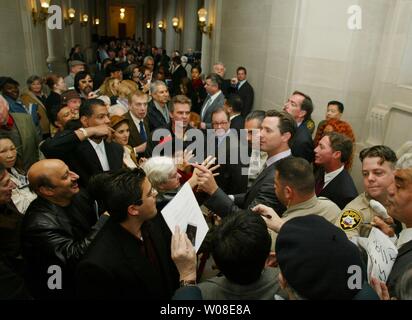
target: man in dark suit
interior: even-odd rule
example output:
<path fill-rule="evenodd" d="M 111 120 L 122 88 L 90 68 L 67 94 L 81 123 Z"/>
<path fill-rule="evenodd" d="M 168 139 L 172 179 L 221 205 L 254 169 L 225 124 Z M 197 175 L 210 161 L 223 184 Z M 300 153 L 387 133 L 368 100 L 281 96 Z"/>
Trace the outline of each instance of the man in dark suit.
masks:
<path fill-rule="evenodd" d="M 149 128 L 152 133 L 157 129 L 162 128 L 166 128 L 170 123 L 170 114 L 168 106 L 168 102 L 170 99 L 169 91 L 166 85 L 163 81 L 158 80 L 151 83 L 150 87 L 152 98 L 148 106 L 148 112 Z"/>
<path fill-rule="evenodd" d="M 174 96 L 180 94 L 180 87 L 183 78 L 187 78 L 187 73 L 185 69 L 181 64 L 181 57 L 179 56 L 175 56 L 172 60 L 174 68 L 173 70 L 172 77 L 172 96 Z"/>
<path fill-rule="evenodd" d="M 247 80 L 247 72 L 246 68 L 242 67 L 238 67 L 236 72 L 238 76 L 231 81 L 232 89 L 231 91 L 238 94 L 240 96 L 243 103 L 243 107 L 241 113 L 242 116 L 245 117 L 251 112 L 253 108 L 254 98 L 254 92 L 253 88 Z"/>
<path fill-rule="evenodd" d="M 104 202 L 111 218 L 96 238 L 85 257 L 78 266 L 76 280 L 78 297 L 86 299 L 136 299 L 140 300 L 169 299 L 177 288 L 179 283 L 179 276 L 176 268 L 171 258 L 171 232 L 160 224 L 165 222 L 157 215 L 156 204 L 157 191 L 153 189 L 143 170 L 138 168 L 133 170 L 125 169 L 113 174 L 107 174 L 108 178 L 102 190 L 104 194 Z"/>
<path fill-rule="evenodd" d="M 412 222 L 412 158 L 411 154 L 408 154 L 400 158 L 396 166 L 395 177 L 394 181 L 388 189 L 389 215 L 393 218 L 405 224 L 406 227 L 400 233 L 396 244 L 398 248 L 398 254 L 387 282 L 388 289 L 391 297 L 396 296 L 396 288 L 399 284 L 400 278 L 412 265 L 412 238 L 411 234 Z M 402 298 L 398 296 L 397 298 Z"/>
<path fill-rule="evenodd" d="M 222 62 L 218 62 L 213 65 L 213 73 L 214 73 L 220 76 L 221 83 L 221 87 L 220 88 L 222 92 L 225 97 L 230 93 L 231 89 L 231 80 L 229 79 L 225 79 L 226 68 Z"/>
<path fill-rule="evenodd" d="M 258 204 L 263 204 L 272 208 L 281 216 L 285 209 L 276 196 L 274 182 L 274 175 L 277 161 L 292 155 L 289 144 L 296 131 L 296 121 L 287 113 L 273 110 L 267 112 L 262 124 L 260 136 L 260 144 L 261 150 L 268 153 L 268 158 L 262 171 L 251 186 L 246 193 L 229 196 L 218 187 L 211 171 L 205 169 L 200 166 L 196 166 L 201 172 L 199 179 L 199 189 L 211 195 L 205 204 L 210 210 L 223 217 L 229 214 L 238 212 L 241 209 L 245 209 L 249 207 L 253 207 Z"/>
<path fill-rule="evenodd" d="M 237 94 L 230 94 L 226 97 L 224 107 L 225 110 L 228 114 L 230 118 L 230 128 L 232 128 L 236 130 L 240 137 L 240 133 L 241 129 L 244 129 L 245 121 L 244 117 L 241 115 L 243 103 L 241 97 Z"/>
<path fill-rule="evenodd" d="M 316 182 L 316 193 L 318 197 L 325 197 L 329 199 L 339 206 L 341 210 L 351 201 L 357 197 L 358 193 L 349 172 L 344 167 L 345 163 L 349 160 L 353 150 L 353 145 L 351 140 L 347 137 L 338 133 L 333 132 L 325 135 L 320 141 L 315 150 L 315 164 L 321 167 L 317 175 Z"/>
<path fill-rule="evenodd" d="M 83 186 L 87 186 L 89 180 L 92 176 L 105 171 L 116 170 L 122 168 L 123 164 L 123 147 L 116 143 L 107 141 L 106 138 L 110 136 L 113 131 L 110 127 L 110 121 L 107 109 L 102 100 L 96 99 L 91 99 L 84 102 L 80 109 L 80 122 L 83 127 L 74 131 L 70 130 L 63 131 L 52 138 L 45 141 L 41 146 L 41 150 L 47 158 L 55 158 L 60 159 L 67 163 L 70 169 L 80 175 L 79 183 Z"/>
<path fill-rule="evenodd" d="M 221 90 L 221 84 L 222 84 L 220 76 L 216 74 L 211 74 L 207 76 L 205 83 L 205 88 L 208 95 L 205 100 L 201 109 L 201 114 L 200 112 L 201 120 L 200 129 L 212 129 L 211 120 L 211 116 L 213 112 L 219 107 L 223 107 L 224 103 L 224 96 Z"/>
<path fill-rule="evenodd" d="M 145 157 L 151 157 L 152 148 L 151 139 L 150 141 L 151 133 L 149 127 L 149 123 L 147 118 L 148 102 L 148 95 L 140 91 L 139 91 L 129 96 L 129 112 L 125 113 L 125 118 L 129 120 L 129 127 L 130 133 L 129 140 L 128 144 L 134 148 L 135 153 Z"/>
<path fill-rule="evenodd" d="M 292 154 L 296 157 L 301 157 L 305 159 L 312 164 L 314 155 L 313 149 L 314 149 L 312 136 L 307 126 L 307 121 L 311 119 L 311 115 L 313 111 L 313 104 L 311 98 L 307 95 L 299 91 L 295 91 L 285 104 L 283 109 L 287 112 L 292 115 L 297 123 L 298 128 L 295 136 L 292 148 Z"/>

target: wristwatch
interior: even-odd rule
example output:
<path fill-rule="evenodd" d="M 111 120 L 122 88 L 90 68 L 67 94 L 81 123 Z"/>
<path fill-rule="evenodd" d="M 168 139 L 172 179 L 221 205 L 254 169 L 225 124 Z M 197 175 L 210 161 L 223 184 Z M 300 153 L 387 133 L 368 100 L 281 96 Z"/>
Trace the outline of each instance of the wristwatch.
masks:
<path fill-rule="evenodd" d="M 88 138 L 88 136 L 87 132 L 85 128 L 79 128 L 79 129 L 86 138 Z"/>
<path fill-rule="evenodd" d="M 180 287 L 192 286 L 196 286 L 197 285 L 196 280 L 180 280 Z"/>

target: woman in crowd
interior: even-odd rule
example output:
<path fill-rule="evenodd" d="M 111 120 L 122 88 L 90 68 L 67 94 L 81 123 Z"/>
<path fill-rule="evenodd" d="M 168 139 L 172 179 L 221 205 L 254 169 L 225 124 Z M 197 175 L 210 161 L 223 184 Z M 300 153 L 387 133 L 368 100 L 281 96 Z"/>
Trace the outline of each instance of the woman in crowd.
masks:
<path fill-rule="evenodd" d="M 113 138 L 113 141 L 123 146 L 124 147 L 123 162 L 124 166 L 128 168 L 135 168 L 138 166 L 138 162 L 136 156 L 132 147 L 128 143 L 129 138 L 130 134 L 129 123 L 128 119 L 118 115 L 114 115 L 110 117 L 111 127 L 114 131 L 112 138 Z"/>
<path fill-rule="evenodd" d="M 45 104 L 48 114 L 53 107 L 57 107 L 60 105 L 61 101 L 61 94 L 68 89 L 67 88 L 67 87 L 62 76 L 55 74 L 51 74 L 47 76 L 46 80 L 46 84 L 50 89 L 51 91 L 45 102 Z"/>
<path fill-rule="evenodd" d="M 33 75 L 27 79 L 27 89 L 23 90 L 21 95 L 21 99 L 24 105 L 29 106 L 27 105 L 33 104 L 37 105 L 37 111 L 40 123 L 43 139 L 49 138 L 50 134 L 50 123 L 47 114 L 47 110 L 45 104 L 47 98 L 43 91 L 43 79 L 37 75 Z"/>
<path fill-rule="evenodd" d="M 17 155 L 17 150 L 14 144 L 10 138 L 6 135 L 0 133 L 0 162 L 9 172 L 11 181 L 16 185 L 12 192 L 12 199 L 15 205 L 20 213 L 24 214 L 32 201 L 38 197 L 34 193 L 30 191 L 28 184 L 28 180 L 23 170 L 19 169 L 16 165 Z"/>
<path fill-rule="evenodd" d="M 188 85 L 188 89 L 187 96 L 191 99 L 192 103 L 192 112 L 197 112 L 195 113 L 200 114 L 201 108 L 205 99 L 207 95 L 206 91 L 204 87 L 204 84 L 202 80 L 201 75 L 202 70 L 200 66 L 193 66 L 191 73 L 192 78 Z"/>
<path fill-rule="evenodd" d="M 118 96 L 118 89 L 121 81 L 115 78 L 109 78 L 104 81 L 104 82 L 100 88 L 100 94 L 109 97 L 112 105 L 116 103 Z"/>

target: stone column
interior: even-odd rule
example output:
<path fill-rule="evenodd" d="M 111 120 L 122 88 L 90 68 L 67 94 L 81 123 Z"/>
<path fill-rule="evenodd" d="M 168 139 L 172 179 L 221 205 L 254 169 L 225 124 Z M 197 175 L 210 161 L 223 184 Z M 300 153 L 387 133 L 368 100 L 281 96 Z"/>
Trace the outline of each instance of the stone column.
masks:
<path fill-rule="evenodd" d="M 54 29 L 52 30 L 47 27 L 47 23 L 45 23 L 46 33 L 47 37 L 48 55 L 46 60 L 48 65 L 49 70 L 55 73 L 57 73 L 63 76 L 67 74 L 67 70 L 65 53 L 64 38 L 64 22 L 62 25 L 62 29 Z M 62 0 L 57 0 L 52 4 L 62 6 Z"/>
<path fill-rule="evenodd" d="M 174 51 L 175 49 L 175 43 L 176 33 L 174 29 L 173 30 L 172 21 L 173 17 L 175 17 L 176 13 L 176 0 L 168 0 L 167 2 L 166 17 L 166 34 L 165 32 L 166 38 L 166 50 L 168 55 L 170 56 L 173 50 Z"/>
<path fill-rule="evenodd" d="M 164 32 L 160 31 L 158 27 L 158 22 L 161 20 L 165 20 L 163 14 L 163 0 L 157 0 L 157 5 L 155 19 L 153 26 L 153 27 L 156 31 L 155 32 L 155 46 L 160 47 L 162 47 Z"/>
<path fill-rule="evenodd" d="M 186 53 L 190 47 L 193 51 L 196 51 L 196 41 L 198 34 L 198 22 L 197 24 L 198 18 L 197 14 L 198 8 L 198 1 L 194 0 L 185 0 L 185 10 L 183 26 L 183 46 L 182 51 Z"/>
<path fill-rule="evenodd" d="M 211 46 L 213 34 L 215 31 L 215 27 L 210 38 L 208 34 L 202 34 L 202 50 L 201 66 L 204 74 L 208 74 L 211 70 L 212 62 L 210 61 L 212 58 L 212 46 Z M 204 6 L 208 12 L 206 24 L 209 25 L 213 20 L 214 15 L 215 1 L 213 0 L 205 0 L 205 2 Z"/>

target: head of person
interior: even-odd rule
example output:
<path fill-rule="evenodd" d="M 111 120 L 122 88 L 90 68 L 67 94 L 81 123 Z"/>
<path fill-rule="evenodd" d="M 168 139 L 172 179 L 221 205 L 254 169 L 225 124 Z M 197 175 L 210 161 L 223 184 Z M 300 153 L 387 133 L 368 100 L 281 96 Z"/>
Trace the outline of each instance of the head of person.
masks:
<path fill-rule="evenodd" d="M 234 283 L 242 285 L 248 285 L 254 283 L 260 278 L 270 251 L 271 243 L 271 238 L 267 230 L 267 227 L 261 216 L 250 212 L 246 211 L 237 215 L 228 217 L 214 230 L 211 245 L 211 251 L 215 262 L 218 268 L 228 280 Z"/>
<path fill-rule="evenodd" d="M 43 80 L 40 76 L 34 75 L 33 75 L 29 77 L 26 82 L 28 90 L 32 92 L 37 95 L 38 95 L 42 94 L 43 88 Z"/>
<path fill-rule="evenodd" d="M 120 81 L 124 80 L 123 79 L 123 74 L 122 70 L 118 65 L 114 64 L 110 64 L 106 69 L 106 72 L 109 77 L 114 79 L 118 79 Z"/>
<path fill-rule="evenodd" d="M 344 104 L 338 101 L 330 101 L 329 103 L 328 101 L 326 116 L 326 120 L 335 119 L 340 120 L 344 111 Z"/>
<path fill-rule="evenodd" d="M 373 199 L 385 204 L 387 199 L 387 190 L 394 180 L 394 171 L 397 160 L 395 152 L 387 146 L 381 145 L 363 149 L 360 153 L 359 158 L 362 164 L 362 173 L 364 189 L 367 195 Z"/>
<path fill-rule="evenodd" d="M 221 78 L 218 74 L 214 74 L 212 73 L 207 76 L 205 83 L 205 88 L 207 93 L 211 96 L 212 96 L 221 90 L 222 82 Z"/>
<path fill-rule="evenodd" d="M 8 203 L 11 201 L 12 193 L 13 189 L 17 186 L 11 181 L 9 172 L 8 171 L 6 167 L 0 162 L 0 206 Z"/>
<path fill-rule="evenodd" d="M 85 71 L 78 72 L 75 77 L 74 86 L 76 90 L 79 94 L 83 94 L 84 97 L 87 97 L 90 92 L 92 92 L 93 88 L 93 80 L 91 74 Z"/>
<path fill-rule="evenodd" d="M 170 157 L 162 156 L 154 156 L 156 157 L 149 158 L 142 166 L 150 182 L 155 189 L 161 192 L 175 190 L 180 187 L 180 180 L 181 176 L 178 172 L 174 159 Z"/>
<path fill-rule="evenodd" d="M 181 64 L 181 58 L 180 56 L 176 56 L 172 58 L 172 62 L 175 67 Z"/>
<path fill-rule="evenodd" d="M 178 95 L 173 97 L 171 102 L 170 109 L 170 117 L 172 121 L 172 127 L 179 127 L 185 129 L 188 127 L 190 119 L 191 109 L 191 100 L 187 97 L 183 95 Z"/>
<path fill-rule="evenodd" d="M 31 166 L 28 172 L 28 177 L 30 189 L 35 192 L 38 196 L 50 201 L 50 202 L 64 206 L 69 205 L 74 196 L 79 192 L 79 187 L 77 182 L 79 178 L 77 174 L 71 171 L 63 161 L 55 159 L 45 159 L 37 162 Z"/>
<path fill-rule="evenodd" d="M 3 95 L 12 99 L 12 100 L 16 100 L 20 97 L 19 83 L 15 80 L 13 78 L 7 77 L 8 78 L 4 79 L 1 85 L 0 89 Z"/>
<path fill-rule="evenodd" d="M 62 105 L 69 107 L 73 112 L 78 114 L 82 102 L 80 96 L 76 90 L 69 90 L 64 92 L 63 92 L 61 96 L 61 101 Z"/>
<path fill-rule="evenodd" d="M 245 67 L 238 67 L 236 71 L 236 73 L 238 81 L 243 81 L 247 79 L 247 71 Z"/>
<path fill-rule="evenodd" d="M 314 300 L 352 300 L 360 289 L 351 289 L 348 285 L 351 276 L 350 267 L 357 266 L 361 271 L 362 281 L 366 280 L 366 271 L 358 248 L 347 237 L 344 231 L 335 226 L 322 217 L 315 215 L 310 215 L 302 217 L 297 217 L 286 222 L 280 229 L 276 242 L 275 250 L 280 270 L 279 281 L 282 287 L 288 291 L 290 298 Z"/>
<path fill-rule="evenodd" d="M 395 297 L 400 300 L 412 300 L 412 264 L 410 264 L 406 270 L 397 283 L 395 290 Z"/>
<path fill-rule="evenodd" d="M 17 149 L 15 145 L 9 136 L 4 134 L 0 133 L 0 164 L 1 164 L 8 170 L 14 167 L 17 159 Z"/>
<path fill-rule="evenodd" d="M 318 146 L 315 149 L 315 164 L 316 164 L 325 168 L 326 172 L 334 171 L 338 169 L 343 165 L 351 158 L 353 150 L 353 144 L 351 140 L 346 136 L 342 134 L 334 132 L 326 134 L 319 142 Z"/>
<path fill-rule="evenodd" d="M 153 58 L 154 57 L 148 56 L 147 56 L 144 58 L 143 65 L 153 72 L 155 66 L 155 62 Z"/>
<path fill-rule="evenodd" d="M 291 114 L 297 123 L 301 123 L 311 118 L 313 110 L 313 106 L 312 99 L 307 95 L 299 91 L 295 91 L 287 101 L 284 106 L 283 110 Z"/>
<path fill-rule="evenodd" d="M 275 173 L 275 189 L 276 195 L 280 202 L 287 207 L 299 203 L 304 202 L 315 196 L 315 178 L 311 166 L 308 161 L 302 158 L 292 157 L 288 157 L 277 162 Z"/>
<path fill-rule="evenodd" d="M 225 110 L 225 109 L 221 107 L 222 108 L 218 108 L 212 112 L 212 117 L 211 115 L 212 121 L 212 127 L 214 131 L 217 136 L 224 136 L 230 129 L 230 119 L 229 115 Z"/>
<path fill-rule="evenodd" d="M 115 78 L 107 78 L 104 82 L 101 88 L 101 92 L 102 94 L 110 97 L 117 96 L 118 96 L 118 88 L 120 84 L 120 80 L 119 80 Z"/>
<path fill-rule="evenodd" d="M 266 112 L 262 110 L 255 110 L 248 114 L 245 119 L 245 130 L 247 130 L 247 140 L 249 145 L 254 149 L 259 149 L 260 147 L 260 131 L 262 128 L 262 123 L 266 115 Z"/>
<path fill-rule="evenodd" d="M 46 78 L 46 84 L 50 89 L 50 90 L 60 94 L 67 90 L 67 87 L 64 81 L 63 77 L 60 76 L 55 74 L 49 74 Z"/>
<path fill-rule="evenodd" d="M 201 78 L 200 77 L 202 72 L 202 70 L 200 66 L 193 66 L 191 72 L 191 76 L 192 80 L 196 80 Z"/>
<path fill-rule="evenodd" d="M 129 124 L 129 120 L 127 119 L 123 116 L 114 115 L 110 117 L 110 125 L 114 132 L 112 137 L 114 142 L 124 146 L 128 145 L 128 142 L 130 134 Z"/>
<path fill-rule="evenodd" d="M 9 116 L 9 105 L 8 103 L 2 95 L 0 95 L 0 125 L 3 125 L 7 123 Z"/>
<path fill-rule="evenodd" d="M 84 128 L 97 126 L 102 125 L 110 125 L 110 121 L 109 114 L 108 110 L 103 101 L 99 99 L 90 99 L 83 102 L 80 108 L 80 122 Z"/>
<path fill-rule="evenodd" d="M 77 110 L 71 108 L 64 104 L 59 104 L 61 105 L 56 105 L 51 108 L 49 112 L 49 115 L 52 125 L 58 129 L 58 131 L 63 131 L 66 126 L 66 124 L 72 120 L 80 119 L 79 118 L 79 112 L 81 111 L 75 111 Z"/>
<path fill-rule="evenodd" d="M 155 80 L 164 81 L 165 81 L 166 77 L 166 72 L 164 67 L 163 66 L 159 66 L 159 68 L 158 68 L 155 76 Z M 145 68 L 145 80 L 148 79 L 150 79 L 151 75 L 151 70 L 147 68 Z M 149 72 L 149 74 L 146 73 Z"/>
<path fill-rule="evenodd" d="M 412 228 L 412 153 L 405 154 L 397 161 L 394 176 L 394 182 L 388 187 L 388 204 L 389 202 L 388 212 L 393 218 L 405 224 L 407 228 Z"/>
<path fill-rule="evenodd" d="M 130 111 L 133 115 L 134 116 L 140 120 L 142 120 L 146 117 L 148 109 L 148 99 L 149 99 L 148 95 L 140 91 L 137 91 L 137 92 L 129 96 L 129 107 Z"/>
<path fill-rule="evenodd" d="M 230 94 L 226 97 L 225 101 L 224 106 L 225 111 L 231 116 L 236 114 L 240 114 L 243 108 L 243 103 L 241 97 L 237 94 Z"/>
<path fill-rule="evenodd" d="M 226 69 L 223 63 L 222 62 L 218 62 L 213 65 L 213 73 L 217 74 L 222 78 L 224 78 L 226 71 Z"/>
<path fill-rule="evenodd" d="M 69 62 L 70 68 L 70 73 L 74 75 L 76 75 L 78 72 L 85 71 L 85 63 L 82 61 L 76 60 L 74 60 Z"/>
<path fill-rule="evenodd" d="M 93 185 L 98 185 L 93 189 L 98 189 L 102 198 L 105 207 L 110 214 L 111 220 L 121 224 L 136 220 L 143 222 L 151 219 L 155 217 L 157 213 L 156 204 L 156 199 L 157 193 L 147 178 L 145 172 L 140 168 L 134 169 L 124 169 L 111 173 L 104 173 L 96 176 L 89 182 Z"/>
<path fill-rule="evenodd" d="M 293 138 L 297 129 L 296 122 L 290 114 L 286 112 L 280 112 L 275 110 L 267 111 L 264 119 L 262 123 L 262 128 L 260 132 L 260 146 L 261 150 L 267 152 L 269 157 L 270 157 L 284 151 L 288 150 L 292 144 Z"/>
<path fill-rule="evenodd" d="M 169 91 L 165 83 L 162 81 L 157 80 L 151 83 L 150 88 L 151 93 L 153 100 L 159 104 L 159 105 L 163 106 L 168 102 L 170 98 Z"/>

